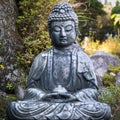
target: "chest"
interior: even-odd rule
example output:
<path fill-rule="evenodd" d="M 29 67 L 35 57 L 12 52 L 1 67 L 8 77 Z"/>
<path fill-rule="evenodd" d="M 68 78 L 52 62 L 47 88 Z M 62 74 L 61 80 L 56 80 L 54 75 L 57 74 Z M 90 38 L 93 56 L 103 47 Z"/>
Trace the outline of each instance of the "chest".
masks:
<path fill-rule="evenodd" d="M 53 78 L 57 85 L 58 84 L 65 84 L 66 83 L 67 84 L 68 83 L 70 79 L 68 78 L 70 78 L 71 68 L 71 53 L 66 53 L 68 54 L 54 54 L 53 57 L 53 71 L 52 75 L 53 73 Z"/>

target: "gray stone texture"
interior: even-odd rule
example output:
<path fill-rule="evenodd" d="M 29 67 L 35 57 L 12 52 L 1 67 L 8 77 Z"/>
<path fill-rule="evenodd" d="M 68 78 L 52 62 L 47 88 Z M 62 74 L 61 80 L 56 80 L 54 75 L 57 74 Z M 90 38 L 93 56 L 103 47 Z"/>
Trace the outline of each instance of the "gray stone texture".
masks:
<path fill-rule="evenodd" d="M 0 0 L 0 64 L 4 66 L 4 69 L 1 69 L 0 72 L 0 90 L 1 88 L 4 92 L 5 90 L 7 81 L 13 82 L 18 81 L 20 78 L 20 73 L 17 67 L 17 63 L 14 56 L 15 54 L 16 49 L 18 49 L 18 44 L 17 44 L 19 37 L 18 33 L 17 32 L 15 24 L 16 12 L 16 8 L 15 1 L 13 0 Z"/>
<path fill-rule="evenodd" d="M 104 74 L 108 73 L 108 68 L 110 65 L 115 66 L 116 66 L 120 65 L 120 60 L 118 58 L 111 54 L 99 51 L 97 51 L 97 52 L 90 56 L 91 60 L 92 60 L 95 71 L 95 73 L 97 77 L 99 84 L 100 87 L 102 84 L 102 78 Z"/>

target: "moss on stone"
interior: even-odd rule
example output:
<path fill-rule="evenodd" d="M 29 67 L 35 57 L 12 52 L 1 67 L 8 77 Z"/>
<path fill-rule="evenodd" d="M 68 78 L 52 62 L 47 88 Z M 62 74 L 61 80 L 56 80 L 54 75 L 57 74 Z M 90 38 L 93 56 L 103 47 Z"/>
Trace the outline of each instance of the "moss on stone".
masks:
<path fill-rule="evenodd" d="M 118 66 L 114 66 L 110 65 L 109 69 L 108 67 L 108 72 L 112 72 L 116 74 L 116 73 L 120 72 L 120 65 Z"/>

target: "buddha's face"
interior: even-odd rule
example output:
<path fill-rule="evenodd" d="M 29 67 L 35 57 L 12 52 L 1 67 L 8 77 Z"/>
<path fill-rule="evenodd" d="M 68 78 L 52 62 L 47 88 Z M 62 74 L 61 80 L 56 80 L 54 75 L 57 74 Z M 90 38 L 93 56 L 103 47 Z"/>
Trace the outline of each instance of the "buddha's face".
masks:
<path fill-rule="evenodd" d="M 50 36 L 52 40 L 53 45 L 56 47 L 62 47 L 60 48 L 69 46 L 73 43 L 74 43 L 76 37 L 75 24 L 74 22 L 69 20 L 70 21 L 56 21 L 51 23 L 51 27 Z"/>

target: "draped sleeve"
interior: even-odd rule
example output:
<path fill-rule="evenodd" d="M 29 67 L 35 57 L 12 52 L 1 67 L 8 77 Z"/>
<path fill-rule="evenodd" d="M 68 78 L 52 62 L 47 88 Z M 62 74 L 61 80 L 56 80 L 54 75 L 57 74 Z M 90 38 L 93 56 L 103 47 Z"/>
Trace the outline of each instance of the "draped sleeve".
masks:
<path fill-rule="evenodd" d="M 40 80 L 41 75 L 45 68 L 47 60 L 47 51 L 46 51 L 42 53 L 41 53 L 38 55 L 36 57 L 33 62 L 31 67 L 30 70 L 27 82 L 27 88 L 37 88 L 37 86 L 36 81 Z"/>
<path fill-rule="evenodd" d="M 98 89 L 97 81 L 96 76 L 94 70 L 93 64 L 88 55 L 83 51 L 79 51 L 78 54 L 78 73 L 82 74 L 82 75 L 88 83 L 89 88 L 97 88 Z"/>

